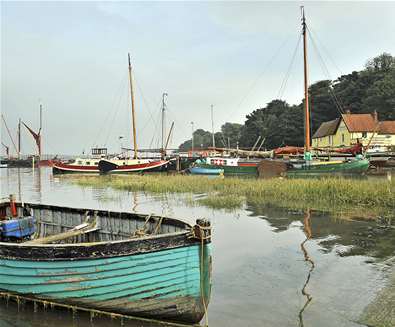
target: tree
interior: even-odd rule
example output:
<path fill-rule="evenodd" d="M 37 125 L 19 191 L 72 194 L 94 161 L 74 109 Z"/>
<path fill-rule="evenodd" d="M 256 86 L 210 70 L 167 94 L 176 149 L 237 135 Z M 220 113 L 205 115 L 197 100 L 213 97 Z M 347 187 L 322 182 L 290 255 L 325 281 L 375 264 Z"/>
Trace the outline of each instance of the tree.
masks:
<path fill-rule="evenodd" d="M 219 136 L 221 139 L 222 137 L 221 143 L 225 143 L 227 147 L 228 145 L 228 139 L 229 141 L 229 146 L 235 148 L 241 137 L 243 126 L 242 124 L 226 122 L 226 123 L 221 126 L 221 132 Z"/>
<path fill-rule="evenodd" d="M 309 89 L 311 104 L 311 110 L 312 132 L 314 133 L 322 123 L 340 117 L 341 111 L 349 110 L 353 113 L 371 113 L 376 110 L 380 120 L 395 120 L 395 58 L 388 53 L 384 53 L 367 61 L 365 69 L 341 76 L 334 81 L 328 80 L 319 81 L 311 85 Z M 264 147 L 270 149 L 285 145 L 291 145 L 300 146 L 304 144 L 304 116 L 303 109 L 304 103 L 295 106 L 291 106 L 283 100 L 273 100 L 264 107 L 254 110 L 246 116 L 245 124 L 225 123 L 221 128 L 221 132 L 215 133 L 216 146 L 227 146 L 228 137 L 233 148 L 239 140 L 240 147 L 251 148 L 259 136 L 265 138 Z M 195 148 L 202 144 L 206 147 L 211 145 L 211 133 L 203 130 L 196 130 Z M 181 144 L 180 149 L 191 148 L 191 139 Z"/>

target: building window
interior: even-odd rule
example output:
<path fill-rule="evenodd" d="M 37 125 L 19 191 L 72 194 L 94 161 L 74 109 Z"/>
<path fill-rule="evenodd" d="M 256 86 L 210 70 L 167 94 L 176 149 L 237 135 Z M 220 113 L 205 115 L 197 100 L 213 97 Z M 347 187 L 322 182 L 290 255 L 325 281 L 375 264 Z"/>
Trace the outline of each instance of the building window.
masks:
<path fill-rule="evenodd" d="M 344 143 L 345 138 L 343 133 L 342 135 L 342 143 Z"/>
<path fill-rule="evenodd" d="M 86 165 L 90 165 L 90 161 L 88 161 L 87 160 Z"/>
<path fill-rule="evenodd" d="M 367 132 L 362 132 L 362 138 L 366 138 L 367 136 Z"/>

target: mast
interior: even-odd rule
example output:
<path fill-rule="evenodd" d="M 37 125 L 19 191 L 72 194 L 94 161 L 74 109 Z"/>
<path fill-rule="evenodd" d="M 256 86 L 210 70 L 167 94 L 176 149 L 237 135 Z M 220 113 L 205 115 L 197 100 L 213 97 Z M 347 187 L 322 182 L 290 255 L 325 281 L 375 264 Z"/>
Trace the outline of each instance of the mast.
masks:
<path fill-rule="evenodd" d="M 137 159 L 137 150 L 136 131 L 135 112 L 134 95 L 133 90 L 132 71 L 131 64 L 130 55 L 128 52 L 128 69 L 129 73 L 130 91 L 131 100 L 132 112 L 132 123 L 133 133 L 134 153 L 134 159 Z"/>
<path fill-rule="evenodd" d="M 18 126 L 18 159 L 20 159 L 21 151 L 21 120 L 19 117 Z"/>
<path fill-rule="evenodd" d="M 165 116 L 165 96 L 169 96 L 168 95 L 167 93 L 163 93 L 162 96 L 162 144 L 161 148 L 163 153 L 165 150 Z"/>
<path fill-rule="evenodd" d="M 214 149 L 215 152 L 215 143 L 214 128 L 213 113 L 213 105 L 211 105 L 211 113 L 212 129 L 212 145 Z"/>
<path fill-rule="evenodd" d="M 40 103 L 40 122 L 38 135 L 39 139 L 38 146 L 39 156 L 39 160 L 41 160 L 42 148 L 42 137 L 41 133 L 42 129 L 42 103 Z"/>
<path fill-rule="evenodd" d="M 5 119 L 3 114 L 1 114 L 1 117 L 3 121 L 6 128 L 8 134 L 13 145 L 16 152 L 18 152 L 18 150 L 13 139 L 10 131 L 8 127 Z"/>
<path fill-rule="evenodd" d="M 303 39 L 304 61 L 304 84 L 305 106 L 305 150 L 306 152 L 310 151 L 310 118 L 309 103 L 308 84 L 308 80 L 307 57 L 307 41 L 306 32 L 307 28 L 305 17 L 304 6 L 301 6 L 302 16 L 302 31 Z"/>

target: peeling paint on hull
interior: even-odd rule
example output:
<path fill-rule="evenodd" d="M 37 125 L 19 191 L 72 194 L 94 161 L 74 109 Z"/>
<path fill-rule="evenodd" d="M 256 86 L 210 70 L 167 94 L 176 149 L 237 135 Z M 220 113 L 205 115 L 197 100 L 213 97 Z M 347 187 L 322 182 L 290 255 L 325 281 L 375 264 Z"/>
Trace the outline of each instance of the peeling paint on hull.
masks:
<path fill-rule="evenodd" d="M 78 261 L 36 261 L 0 259 L 0 290 L 68 304 L 131 315 L 189 322 L 195 323 L 200 321 L 204 314 L 200 282 L 202 277 L 203 295 L 208 303 L 210 288 L 210 274 L 208 268 L 200 272 L 201 248 L 198 244 L 186 247 L 178 248 L 151 253 L 134 255 L 118 258 L 112 258 L 84 260 L 82 265 L 78 265 Z M 204 267 L 209 267 L 210 244 L 204 244 Z"/>

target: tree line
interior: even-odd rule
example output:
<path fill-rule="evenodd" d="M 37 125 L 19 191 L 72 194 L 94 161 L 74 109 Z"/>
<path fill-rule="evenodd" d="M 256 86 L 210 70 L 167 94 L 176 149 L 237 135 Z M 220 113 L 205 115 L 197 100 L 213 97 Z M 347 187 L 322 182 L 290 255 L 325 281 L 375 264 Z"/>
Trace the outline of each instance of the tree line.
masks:
<path fill-rule="evenodd" d="M 395 120 L 395 58 L 386 52 L 366 62 L 364 70 L 340 76 L 335 80 L 324 80 L 316 82 L 309 87 L 309 91 L 311 114 L 311 128 L 313 134 L 323 122 L 339 118 L 341 113 L 348 110 L 352 113 L 371 113 L 376 110 L 380 120 Z M 221 126 L 221 131 L 215 134 L 215 142 L 217 147 L 232 147 L 251 148 L 260 135 L 264 139 L 263 148 L 271 149 L 287 145 L 294 146 L 304 146 L 304 116 L 303 112 L 304 101 L 297 105 L 291 105 L 282 100 L 274 99 L 268 103 L 265 107 L 257 109 L 247 115 L 244 124 L 233 123 L 227 122 Z M 212 133 L 198 128 L 194 133 L 194 148 L 206 148 L 212 146 Z M 192 140 L 188 139 L 179 146 L 180 151 L 186 151 L 192 148 Z"/>

